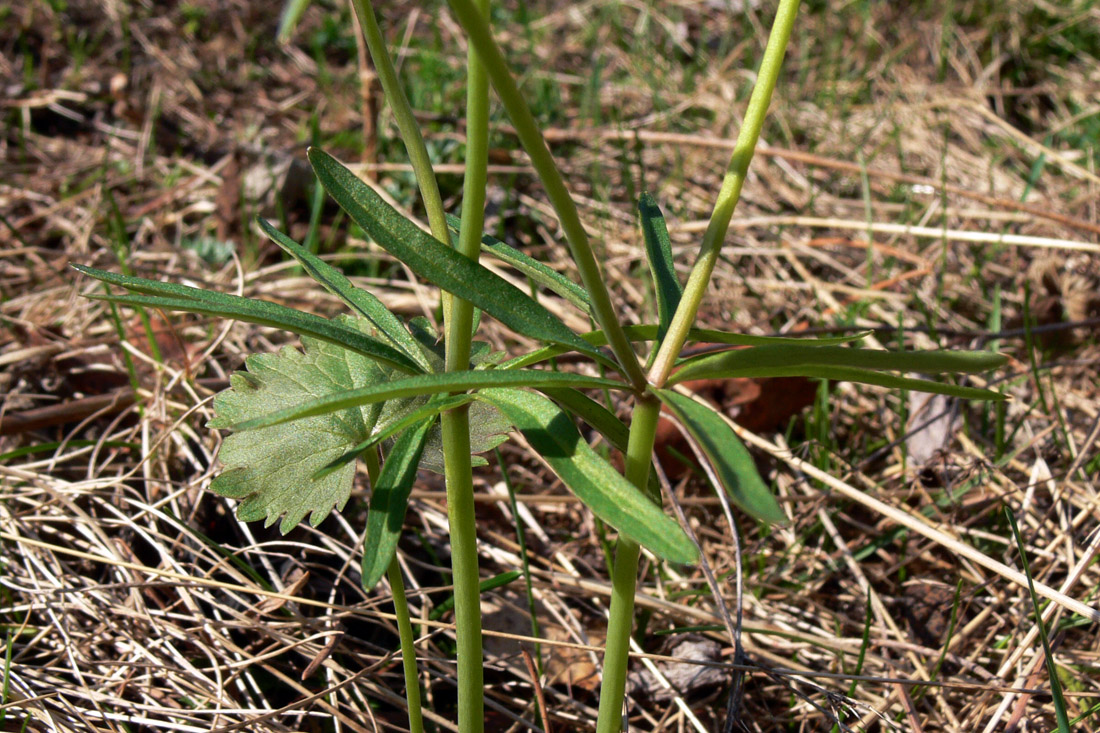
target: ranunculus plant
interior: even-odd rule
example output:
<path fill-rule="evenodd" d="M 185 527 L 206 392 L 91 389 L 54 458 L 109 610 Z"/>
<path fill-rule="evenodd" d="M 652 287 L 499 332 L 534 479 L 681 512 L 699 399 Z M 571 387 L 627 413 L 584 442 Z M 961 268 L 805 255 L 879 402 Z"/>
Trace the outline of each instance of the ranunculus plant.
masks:
<path fill-rule="evenodd" d="M 281 328 L 301 336 L 302 348 L 251 356 L 214 403 L 215 417 L 208 426 L 232 431 L 221 447 L 222 472 L 211 485 L 215 492 L 238 500 L 241 521 L 264 520 L 286 532 L 308 516 L 314 526 L 349 499 L 357 459 L 365 460 L 372 489 L 362 564 L 363 584 L 369 588 L 388 575 L 398 611 L 412 730 L 422 730 L 412 634 L 394 554 L 418 468 L 440 469 L 446 477 L 455 596 L 459 729 L 474 732 L 483 728 L 481 627 L 472 474 L 475 458 L 516 431 L 591 511 L 618 532 L 598 725 L 604 733 L 620 730 L 640 547 L 669 563 L 693 564 L 699 551 L 678 523 L 665 512 L 651 466 L 658 416 L 663 405 L 695 440 L 718 482 L 736 505 L 761 522 L 783 522 L 785 516 L 735 433 L 710 407 L 674 389 L 680 381 L 705 378 L 804 376 L 989 400 L 1002 396 L 982 389 L 902 376 L 903 371 L 932 374 L 982 372 L 1004 363 L 997 353 L 893 352 L 856 348 L 851 339 L 768 338 L 697 329 L 694 325 L 761 129 L 796 15 L 798 0 L 781 0 L 742 129 L 690 275 L 683 285 L 675 274 L 667 230 L 657 202 L 646 194 L 638 207 L 658 312 L 658 324 L 627 326 L 621 318 L 566 187 L 486 22 L 488 5 L 471 0 L 448 0 L 469 41 L 466 174 L 461 217 L 446 217 L 426 151 L 367 0 L 355 0 L 357 15 L 418 178 L 431 229 L 428 234 L 388 205 L 378 193 L 328 153 L 312 148 L 307 156 L 324 188 L 371 239 L 444 294 L 445 329 L 437 335 L 424 320 L 402 321 L 374 296 L 263 220 L 259 226 L 324 288 L 342 300 L 349 313 L 330 319 L 267 302 L 79 267 L 79 271 L 130 293 L 88 296 L 126 305 L 190 312 Z M 495 89 L 558 215 L 581 285 L 501 242 L 483 236 L 490 83 Z M 486 251 L 593 318 L 599 330 L 576 334 L 535 299 L 477 262 Z M 507 360 L 473 338 L 479 311 L 543 347 Z M 592 449 L 576 427 L 579 419 L 626 455 L 622 474 Z M 553 356 L 575 353 L 611 377 L 544 368 Z M 632 407 L 625 422 L 584 393 L 592 389 L 614 391 Z M 691 340 L 747 347 L 681 360 L 681 348 Z"/>

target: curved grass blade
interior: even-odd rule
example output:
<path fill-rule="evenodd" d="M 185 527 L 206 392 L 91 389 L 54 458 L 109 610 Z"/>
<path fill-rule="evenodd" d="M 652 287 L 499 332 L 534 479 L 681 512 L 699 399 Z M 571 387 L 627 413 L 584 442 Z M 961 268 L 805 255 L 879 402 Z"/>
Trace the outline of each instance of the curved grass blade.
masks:
<path fill-rule="evenodd" d="M 370 321 L 381 335 L 393 346 L 419 364 L 424 372 L 431 369 L 416 341 L 398 318 L 373 294 L 352 284 L 341 271 L 325 262 L 262 218 L 258 218 L 257 222 L 266 235 L 286 252 L 296 259 L 311 277 L 328 291 L 341 299 L 344 303 Z"/>
<path fill-rule="evenodd" d="M 393 558 L 402 527 L 411 490 L 416 478 L 417 468 L 430 429 L 434 421 L 433 417 L 424 421 L 417 427 L 408 429 L 399 437 L 387 456 L 372 492 L 366 530 L 364 537 L 364 553 L 362 561 L 362 581 L 364 589 L 371 590 L 385 574 Z"/>
<path fill-rule="evenodd" d="M 752 457 L 732 429 L 710 408 L 692 399 L 667 389 L 653 389 L 654 393 L 669 409 L 686 429 L 704 453 L 715 474 L 732 501 L 745 511 L 757 518 L 770 523 L 786 522 L 786 517 L 768 487 L 759 475 Z"/>
<path fill-rule="evenodd" d="M 564 345 L 592 356 L 598 355 L 595 349 L 575 334 L 544 307 L 504 279 L 423 231 L 395 210 L 367 185 L 334 158 L 317 148 L 310 148 L 308 156 L 319 179 L 326 189 L 355 222 L 381 246 L 426 280 L 482 309 L 516 332 L 541 341 Z"/>
<path fill-rule="evenodd" d="M 646 246 L 647 258 L 657 300 L 659 326 L 656 340 L 661 342 L 679 304 L 682 293 L 682 288 L 675 271 L 671 249 L 671 244 L 665 220 L 655 199 L 647 192 L 642 194 L 638 207 L 640 223 Z"/>
<path fill-rule="evenodd" d="M 773 367 L 814 366 L 832 366 L 870 370 L 914 371 L 932 374 L 943 373 L 973 373 L 986 371 L 1002 365 L 1008 360 L 1004 355 L 987 352 L 925 351 L 899 352 L 824 346 L 811 347 L 799 344 L 764 345 L 749 349 L 727 351 L 686 359 L 669 382 L 674 383 L 688 380 L 726 377 L 747 368 L 759 369 Z M 757 373 L 751 376 L 769 376 Z"/>
<path fill-rule="evenodd" d="M 313 475 L 313 480 L 318 480 L 354 460 L 365 451 L 422 421 L 446 411 L 466 404 L 474 399 L 473 395 L 464 394 L 455 396 L 433 399 L 425 405 L 408 413 L 400 419 L 386 426 L 342 455 L 335 459 Z"/>
<path fill-rule="evenodd" d="M 460 392 L 496 387 L 566 387 L 628 389 L 628 385 L 614 380 L 567 373 L 536 370 L 469 370 L 463 371 L 417 375 L 359 389 L 338 393 L 272 413 L 263 417 L 228 426 L 235 430 L 248 430 L 267 427 L 298 419 L 389 400 L 425 395 Z"/>
<path fill-rule="evenodd" d="M 522 273 L 537 284 L 554 292 L 585 312 L 591 312 L 591 302 L 587 291 L 555 270 L 497 239 L 488 235 L 482 235 L 481 249 L 492 254 Z M 447 214 L 448 227 L 455 232 L 459 231 L 461 218 Z"/>
<path fill-rule="evenodd" d="M 479 594 L 508 584 L 519 578 L 524 574 L 520 571 L 507 571 L 486 579 L 479 582 Z M 453 594 L 447 598 L 433 608 L 429 615 L 429 620 L 435 621 L 440 619 L 447 613 L 453 609 L 455 604 L 455 598 Z"/>
<path fill-rule="evenodd" d="M 171 283 L 165 283 L 117 274 L 79 265 L 72 265 L 76 270 L 93 278 L 143 294 L 125 296 L 90 294 L 84 297 L 116 303 L 157 307 L 165 310 L 190 312 L 227 318 L 278 328 L 330 342 L 356 352 L 407 373 L 416 373 L 424 371 L 418 364 L 389 345 L 367 335 L 320 316 L 266 301 L 212 292 Z"/>
<path fill-rule="evenodd" d="M 476 397 L 494 406 L 511 421 L 559 477 L 596 515 L 630 539 L 646 547 L 663 559 L 679 563 L 695 563 L 698 557 L 696 548 L 679 525 L 663 512 L 661 508 L 596 454 L 583 439 L 568 414 L 545 397 L 531 392 L 512 389 L 485 389 Z"/>

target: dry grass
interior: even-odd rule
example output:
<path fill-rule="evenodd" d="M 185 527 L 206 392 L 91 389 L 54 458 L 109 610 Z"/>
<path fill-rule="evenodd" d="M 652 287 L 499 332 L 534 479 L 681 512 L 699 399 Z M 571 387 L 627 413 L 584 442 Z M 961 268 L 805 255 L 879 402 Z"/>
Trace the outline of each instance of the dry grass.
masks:
<path fill-rule="evenodd" d="M 921 406 L 900 395 L 837 385 L 791 419 L 747 436 L 792 516 L 788 526 L 764 530 L 740 517 L 745 664 L 736 664 L 728 626 L 736 597 L 731 523 L 697 477 L 673 487 L 718 584 L 700 570 L 647 567 L 638 606 L 644 626 L 630 713 L 633 730 L 819 730 L 912 731 L 1053 730 L 1054 714 L 1033 610 L 1004 508 L 1017 517 L 1035 580 L 1051 590 L 1044 613 L 1073 719 L 1098 706 L 1097 536 L 1100 178 L 1096 167 L 1100 66 L 1096 8 L 1021 1 L 989 7 L 965 2 L 953 12 L 876 3 L 808 8 L 709 301 L 705 325 L 759 333 L 871 327 L 882 346 L 997 346 L 1015 358 L 996 382 L 1014 397 L 1002 414 L 986 405 L 947 405 L 956 418 L 925 427 Z M 139 318 L 78 297 L 95 288 L 66 267 L 72 261 L 253 295 L 328 314 L 338 309 L 253 232 L 248 219 L 266 206 L 255 179 L 297 157 L 315 119 L 320 140 L 353 159 L 361 128 L 355 46 L 313 7 L 291 48 L 275 47 L 271 5 L 199 2 L 162 9 L 89 1 L 7 7 L 0 36 L 4 131 L 0 144 L 0 617 L 9 660 L 0 712 L 4 730 L 391 730 L 405 726 L 399 659 L 387 592 L 364 593 L 357 577 L 362 501 L 313 530 L 302 526 L 286 537 L 234 521 L 231 503 L 206 494 L 220 436 L 204 429 L 212 396 L 247 354 L 276 348 L 286 336 L 246 325 L 154 315 L 149 336 Z M 660 197 L 685 272 L 745 103 L 749 62 L 759 54 L 764 9 L 730 15 L 706 3 L 596 3 L 533 15 L 504 34 L 553 128 L 549 133 L 631 319 L 652 318 L 631 206 L 641 181 Z M 477 474 L 484 577 L 520 567 L 515 524 L 526 526 L 544 667 L 533 683 L 531 619 L 520 581 L 486 595 L 488 713 L 498 729 L 542 728 L 535 693 L 544 696 L 553 730 L 587 729 L 595 718 L 596 665 L 609 589 L 601 530 L 541 465 L 512 443 L 503 458 L 521 499 L 514 514 L 496 466 Z M 438 476 L 422 474 L 401 555 L 419 625 L 422 678 L 438 729 L 453 730 L 452 626 L 428 614 L 448 596 L 446 514 Z M 390 8 L 414 93 L 444 164 L 456 162 L 452 80 L 462 60 L 446 13 Z M 507 131 L 498 134 L 492 221 L 509 237 L 567 269 L 547 206 Z M 346 242 L 327 208 L 320 231 L 322 248 L 400 312 L 432 315 L 435 297 L 362 242 Z M 676 678 L 686 631 L 718 642 L 711 675 L 684 695 L 657 693 L 643 660 Z M 400 155 L 383 114 L 378 173 L 411 202 Z M 306 235 L 310 211 L 305 189 L 288 191 L 283 214 L 295 236 Z M 201 243 L 232 243 L 236 257 L 202 260 Z M 745 673 L 736 715 L 726 716 L 731 680 Z M 499 347 L 521 346 L 486 324 Z M 319 55 L 310 41 L 325 32 L 331 40 Z"/>

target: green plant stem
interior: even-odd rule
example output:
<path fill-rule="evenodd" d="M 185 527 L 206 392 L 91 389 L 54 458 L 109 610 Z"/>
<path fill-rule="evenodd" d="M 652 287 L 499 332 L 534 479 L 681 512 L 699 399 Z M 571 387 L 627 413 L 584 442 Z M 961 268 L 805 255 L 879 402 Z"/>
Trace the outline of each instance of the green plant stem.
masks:
<path fill-rule="evenodd" d="M 468 405 L 441 415 L 442 436 L 444 448 L 446 492 L 452 556 L 451 561 L 454 587 L 457 654 L 458 728 L 465 733 L 477 733 L 483 730 L 484 718 L 480 599 L 475 514 L 470 447 Z"/>
<path fill-rule="evenodd" d="M 621 729 L 622 710 L 627 673 L 640 549 L 638 543 L 619 537 L 612 574 L 612 587 L 597 726 L 597 733 L 618 733 Z M 651 395 L 637 397 L 633 412 L 626 457 L 625 477 L 644 492 L 647 487 L 661 403 Z"/>
<path fill-rule="evenodd" d="M 444 208 L 432 165 L 418 125 L 403 89 L 387 49 L 370 0 L 351 0 L 387 101 L 392 111 L 411 164 L 427 214 L 432 235 L 446 244 L 449 240 Z"/>
<path fill-rule="evenodd" d="M 594 317 L 608 336 L 608 342 L 624 374 L 637 391 L 646 385 L 645 375 L 614 308 L 585 230 L 582 225 L 575 205 L 554 162 L 549 149 L 528 106 L 510 73 L 502 53 L 493 38 L 484 16 L 472 0 L 448 0 L 452 11 L 466 33 L 471 47 L 477 52 L 522 144 L 542 182 L 560 221 L 583 284 L 589 293 Z"/>
<path fill-rule="evenodd" d="M 664 386 L 693 324 L 718 257 L 765 119 L 797 13 L 800 0 L 781 0 L 742 126 L 695 263 L 687 281 L 681 300 L 649 373 L 649 380 L 656 388 Z"/>
<path fill-rule="evenodd" d="M 410 733 L 420 733 L 424 731 L 418 672 L 416 658 L 415 641 L 401 569 L 395 555 L 387 569 L 398 627 L 400 642 L 408 708 Z M 380 471 L 377 447 L 364 453 L 364 459 L 372 489 L 375 487 Z"/>
<path fill-rule="evenodd" d="M 401 649 L 403 670 L 405 679 L 410 733 L 423 733 L 424 729 L 416 655 L 415 642 L 403 579 L 400 567 L 395 556 L 386 571 L 394 601 L 395 614 L 397 618 Z"/>
<path fill-rule="evenodd" d="M 480 255 L 487 184 L 489 106 L 489 81 L 484 67 L 474 48 L 468 49 L 466 126 L 467 134 L 460 230 L 457 250 L 465 256 L 476 261 Z M 450 319 L 447 324 L 446 345 L 446 366 L 448 370 L 463 370 L 468 368 L 471 342 L 472 304 L 457 298 L 453 301 Z M 479 11 L 487 15 L 489 8 L 488 0 L 479 0 Z"/>
<path fill-rule="evenodd" d="M 483 660 L 479 580 L 468 405 L 445 413 L 441 417 L 449 525 L 451 536 L 457 651 L 458 729 L 474 733 L 483 730 Z M 489 85 L 483 66 L 471 47 L 468 53 L 467 104 L 467 145 L 458 251 L 475 262 L 479 257 L 486 195 L 488 154 Z M 445 307 L 445 365 L 448 372 L 469 369 L 473 307 L 468 301 L 452 297 L 449 314 Z M 479 0 L 483 12 L 488 13 L 488 0 Z"/>

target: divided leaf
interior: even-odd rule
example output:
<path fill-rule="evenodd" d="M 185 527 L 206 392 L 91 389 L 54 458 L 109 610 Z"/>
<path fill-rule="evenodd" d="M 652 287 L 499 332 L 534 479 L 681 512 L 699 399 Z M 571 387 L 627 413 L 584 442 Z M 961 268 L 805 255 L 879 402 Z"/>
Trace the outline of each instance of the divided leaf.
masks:
<path fill-rule="evenodd" d="M 700 447 L 719 481 L 733 502 L 750 514 L 769 523 L 786 522 L 786 517 L 767 486 L 758 473 L 753 459 L 736 434 L 712 409 L 692 399 L 667 389 L 654 389 L 654 393 L 671 411 Z"/>
<path fill-rule="evenodd" d="M 260 217 L 258 224 L 267 236 L 289 254 L 296 259 L 311 277 L 351 308 L 372 322 L 378 332 L 397 349 L 415 361 L 426 370 L 430 370 L 429 365 L 421 353 L 416 341 L 398 318 L 374 294 L 353 285 L 340 270 L 328 264 Z"/>
<path fill-rule="evenodd" d="M 666 560 L 679 563 L 695 563 L 698 559 L 697 549 L 680 526 L 640 490 L 627 480 L 591 449 L 577 430 L 570 416 L 545 397 L 530 392 L 512 389 L 485 389 L 478 393 L 478 399 L 487 401 L 501 411 L 520 431 L 534 450 L 540 454 L 555 473 L 597 516 L 623 534 Z"/>
<path fill-rule="evenodd" d="M 79 265 L 71 265 L 74 269 L 95 279 L 127 289 L 142 295 L 109 295 L 89 294 L 84 297 L 127 305 L 145 306 L 221 317 L 282 329 L 302 336 L 323 340 L 358 353 L 407 373 L 415 373 L 424 371 L 417 363 L 396 349 L 358 329 L 344 325 L 340 322 L 267 301 L 234 296 L 185 286 L 118 274 Z"/>
<path fill-rule="evenodd" d="M 804 367 L 801 376 L 816 376 L 814 366 L 831 366 L 865 370 L 917 371 L 931 374 L 952 372 L 963 373 L 977 373 L 1003 365 L 1007 360 L 1004 355 L 989 352 L 913 351 L 898 352 L 881 350 L 857 349 L 834 346 L 812 346 L 797 344 L 760 345 L 750 349 L 727 351 L 686 359 L 669 383 L 699 379 L 741 377 L 773 376 L 771 369 L 790 369 Z M 796 376 L 788 372 L 782 376 Z"/>

